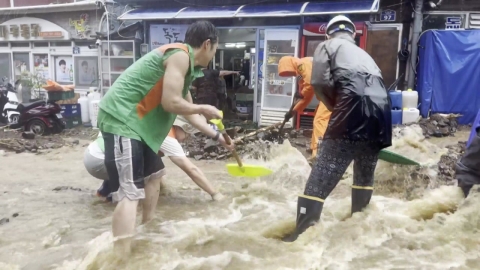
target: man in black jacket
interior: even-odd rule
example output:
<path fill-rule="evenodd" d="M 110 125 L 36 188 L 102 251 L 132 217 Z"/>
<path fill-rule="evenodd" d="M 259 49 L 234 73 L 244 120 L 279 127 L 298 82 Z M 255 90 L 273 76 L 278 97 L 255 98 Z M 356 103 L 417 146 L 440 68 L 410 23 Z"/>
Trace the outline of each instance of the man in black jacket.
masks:
<path fill-rule="evenodd" d="M 391 123 L 391 107 L 387 92 L 384 85 L 380 70 L 370 55 L 356 45 L 354 39 L 356 31 L 354 24 L 346 16 L 337 16 L 330 21 L 327 26 L 327 34 L 328 40 L 319 44 L 314 54 L 311 81 L 316 95 L 332 113 L 321 145 L 317 150 L 317 156 L 303 194 L 298 197 L 297 210 L 297 221 L 295 231 L 282 240 L 289 242 L 295 241 L 299 234 L 303 233 L 307 228 L 319 221 L 323 207 L 323 203 L 341 179 L 349 164 L 354 160 L 354 171 L 352 191 L 352 213 L 360 211 L 367 206 L 373 193 L 374 174 L 380 150 L 391 145 L 392 128 Z"/>
<path fill-rule="evenodd" d="M 227 71 L 215 69 L 203 69 L 204 77 L 197 78 L 192 84 L 191 90 L 193 90 L 195 96 L 194 103 L 197 104 L 205 104 L 214 106 L 219 108 L 219 100 L 217 94 L 218 92 L 220 76 L 221 77 L 233 74 L 237 74 L 240 72 L 232 71 Z"/>

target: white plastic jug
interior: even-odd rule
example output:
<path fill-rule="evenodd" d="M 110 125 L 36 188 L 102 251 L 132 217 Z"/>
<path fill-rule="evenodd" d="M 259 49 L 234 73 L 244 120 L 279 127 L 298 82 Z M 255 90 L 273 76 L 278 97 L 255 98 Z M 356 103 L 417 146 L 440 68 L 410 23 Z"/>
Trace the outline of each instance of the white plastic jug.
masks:
<path fill-rule="evenodd" d="M 402 118 L 402 124 L 404 124 L 416 122 L 418 121 L 419 117 L 420 114 L 418 109 L 414 108 L 405 108 L 403 109 Z"/>
<path fill-rule="evenodd" d="M 90 122 L 89 109 L 89 101 L 87 96 L 83 95 L 78 99 L 78 103 L 80 104 L 81 110 L 81 115 L 82 121 L 83 123 L 87 123 Z"/>
<path fill-rule="evenodd" d="M 97 126 L 97 120 L 98 112 L 99 108 L 98 105 L 100 101 L 101 100 L 93 100 L 90 104 L 89 109 L 91 124 L 93 129 L 98 129 Z"/>
<path fill-rule="evenodd" d="M 418 104 L 418 92 L 411 89 L 406 90 L 408 91 L 402 91 L 402 104 L 403 108 L 417 108 Z"/>

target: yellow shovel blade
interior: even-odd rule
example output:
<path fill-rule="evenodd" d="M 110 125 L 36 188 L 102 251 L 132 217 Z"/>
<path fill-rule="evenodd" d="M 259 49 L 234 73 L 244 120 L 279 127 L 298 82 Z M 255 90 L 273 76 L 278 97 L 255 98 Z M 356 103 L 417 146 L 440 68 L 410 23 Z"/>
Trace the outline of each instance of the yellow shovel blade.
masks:
<path fill-rule="evenodd" d="M 273 173 L 273 171 L 269 169 L 262 166 L 256 165 L 246 165 L 244 164 L 242 168 L 241 166 L 240 168 L 238 164 L 231 163 L 233 164 L 228 164 L 226 165 L 228 173 L 233 176 L 240 177 L 258 177 L 267 176 Z"/>

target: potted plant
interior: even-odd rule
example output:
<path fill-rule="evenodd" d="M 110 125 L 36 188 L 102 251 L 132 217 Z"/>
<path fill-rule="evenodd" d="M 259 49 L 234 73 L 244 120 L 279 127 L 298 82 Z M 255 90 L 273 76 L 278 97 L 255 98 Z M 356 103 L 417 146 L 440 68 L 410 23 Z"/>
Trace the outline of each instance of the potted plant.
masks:
<path fill-rule="evenodd" d="M 41 90 L 43 85 L 45 85 L 45 79 L 43 76 L 43 74 L 35 72 L 35 73 L 24 72 L 21 76 L 21 80 L 20 81 L 22 85 L 22 98 L 23 102 L 27 102 L 31 100 L 32 99 L 37 99 L 41 98 L 42 95 Z"/>

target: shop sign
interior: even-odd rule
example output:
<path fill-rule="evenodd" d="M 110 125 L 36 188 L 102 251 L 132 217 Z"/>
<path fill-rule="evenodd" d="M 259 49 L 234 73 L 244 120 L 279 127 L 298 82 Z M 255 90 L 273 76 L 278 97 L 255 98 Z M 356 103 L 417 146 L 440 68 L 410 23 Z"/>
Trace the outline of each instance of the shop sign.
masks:
<path fill-rule="evenodd" d="M 51 31 L 49 32 L 39 32 L 39 36 L 41 37 L 48 38 L 56 38 L 63 37 L 63 33 L 59 31 Z"/>
<path fill-rule="evenodd" d="M 452 29 L 450 30 L 461 29 L 462 27 L 462 18 L 460 17 L 446 17 L 445 28 L 446 29 Z"/>
<path fill-rule="evenodd" d="M 76 32 L 78 38 L 85 39 L 89 37 L 87 36 L 90 32 L 90 27 L 88 24 L 89 18 L 88 14 L 81 14 L 79 20 L 74 20 L 70 19 L 69 22 L 70 26 L 74 28 Z"/>
<path fill-rule="evenodd" d="M 392 10 L 383 10 L 380 15 L 380 21 L 385 22 L 395 22 L 396 20 L 396 11 Z"/>
<path fill-rule="evenodd" d="M 68 38 L 68 33 L 63 29 L 55 24 L 45 20 L 36 18 L 23 17 L 10 20 L 0 24 L 0 39 L 15 41 L 16 40 L 33 40 L 53 38 Z"/>
<path fill-rule="evenodd" d="M 0 38 L 3 38 L 8 39 L 10 36 L 15 38 L 22 37 L 25 39 L 30 39 L 30 37 L 39 37 L 40 35 L 40 26 L 37 24 L 22 24 L 18 25 L 14 24 L 11 24 L 7 25 L 0 25 Z"/>
<path fill-rule="evenodd" d="M 175 43 L 183 43 L 188 25 L 167 25 L 152 24 L 150 27 L 150 47 L 152 50 L 166 44 Z"/>

